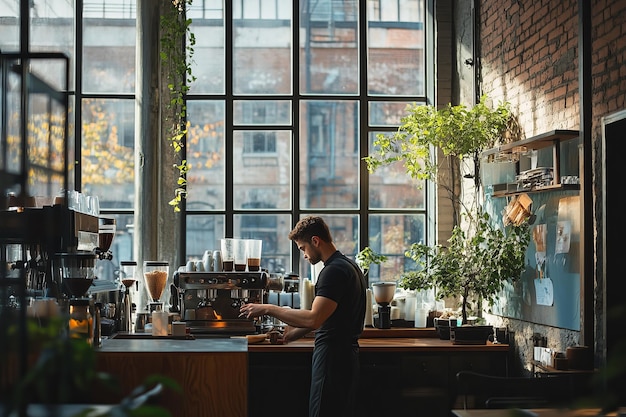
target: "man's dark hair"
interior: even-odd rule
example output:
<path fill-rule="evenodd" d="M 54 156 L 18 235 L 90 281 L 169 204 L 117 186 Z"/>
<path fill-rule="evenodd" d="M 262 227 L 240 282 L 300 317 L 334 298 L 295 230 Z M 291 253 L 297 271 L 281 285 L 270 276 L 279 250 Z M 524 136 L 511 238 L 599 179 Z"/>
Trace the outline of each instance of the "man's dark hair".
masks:
<path fill-rule="evenodd" d="M 325 242 L 332 242 L 331 234 L 328 226 L 322 218 L 317 216 L 308 216 L 301 219 L 289 234 L 288 238 L 292 241 L 310 241 L 313 236 L 317 236 Z"/>

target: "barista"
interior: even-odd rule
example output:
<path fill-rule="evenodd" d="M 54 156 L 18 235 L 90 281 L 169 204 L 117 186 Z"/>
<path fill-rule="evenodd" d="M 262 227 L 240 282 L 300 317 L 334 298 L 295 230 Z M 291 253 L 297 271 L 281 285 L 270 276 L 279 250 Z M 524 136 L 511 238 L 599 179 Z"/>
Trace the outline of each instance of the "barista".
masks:
<path fill-rule="evenodd" d="M 363 329 L 366 299 L 366 280 L 357 264 L 337 250 L 327 224 L 321 217 L 310 216 L 300 220 L 289 234 L 289 239 L 293 241 L 311 264 L 324 263 L 315 286 L 315 297 L 310 310 L 284 308 L 276 305 L 251 303 L 242 305 L 240 309 L 241 316 L 251 318 L 266 315 L 274 317 L 287 324 L 283 336 L 285 342 L 298 339 L 315 329 L 315 341 L 312 362 L 312 376 L 309 403 L 309 417 L 327 417 L 332 416 L 343 417 L 355 415 L 356 401 L 355 403 L 359 374 L 359 346 L 358 341 Z"/>

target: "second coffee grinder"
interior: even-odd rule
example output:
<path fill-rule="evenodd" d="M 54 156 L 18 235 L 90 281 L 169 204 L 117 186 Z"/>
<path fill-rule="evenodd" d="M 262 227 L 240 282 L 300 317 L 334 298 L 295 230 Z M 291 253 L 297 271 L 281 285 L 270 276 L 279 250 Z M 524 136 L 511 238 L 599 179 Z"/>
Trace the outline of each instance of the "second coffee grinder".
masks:
<path fill-rule="evenodd" d="M 372 283 L 374 297 L 376 302 L 378 305 L 378 318 L 374 320 L 375 327 L 382 329 L 387 329 L 391 328 L 391 302 L 394 296 L 396 288 L 396 282 L 378 282 L 373 284 Z"/>

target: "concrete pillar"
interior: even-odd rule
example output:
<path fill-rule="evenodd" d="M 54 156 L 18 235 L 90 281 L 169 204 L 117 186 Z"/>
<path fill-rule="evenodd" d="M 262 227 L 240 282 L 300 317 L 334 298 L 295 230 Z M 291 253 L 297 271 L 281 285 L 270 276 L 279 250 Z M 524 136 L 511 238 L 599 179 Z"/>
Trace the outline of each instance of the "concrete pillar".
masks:
<path fill-rule="evenodd" d="M 163 260 L 169 262 L 171 274 L 178 268 L 178 248 L 180 216 L 175 214 L 168 202 L 172 197 L 178 175 L 173 167 L 175 156 L 172 148 L 168 144 L 162 120 L 166 117 L 163 113 L 166 109 L 164 104 L 167 87 L 166 77 L 161 75 L 161 65 L 159 52 L 160 38 L 160 13 L 166 7 L 171 7 L 170 0 L 138 0 L 137 5 L 136 74 L 135 141 L 136 154 L 135 164 L 135 213 L 134 258 L 141 267 L 143 260 Z M 168 296 L 169 289 L 164 297 Z"/>

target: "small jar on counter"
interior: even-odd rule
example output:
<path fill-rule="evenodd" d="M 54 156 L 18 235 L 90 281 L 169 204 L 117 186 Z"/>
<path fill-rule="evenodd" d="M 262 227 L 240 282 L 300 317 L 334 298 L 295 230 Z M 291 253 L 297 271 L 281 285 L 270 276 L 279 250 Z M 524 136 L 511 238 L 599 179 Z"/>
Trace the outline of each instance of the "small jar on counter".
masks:
<path fill-rule="evenodd" d="M 70 314 L 69 323 L 69 335 L 73 338 L 83 339 L 92 346 L 94 339 L 94 334 L 93 317 L 90 311 L 90 303 L 89 299 L 78 298 L 80 299 L 71 299 L 69 303 L 69 310 Z"/>

